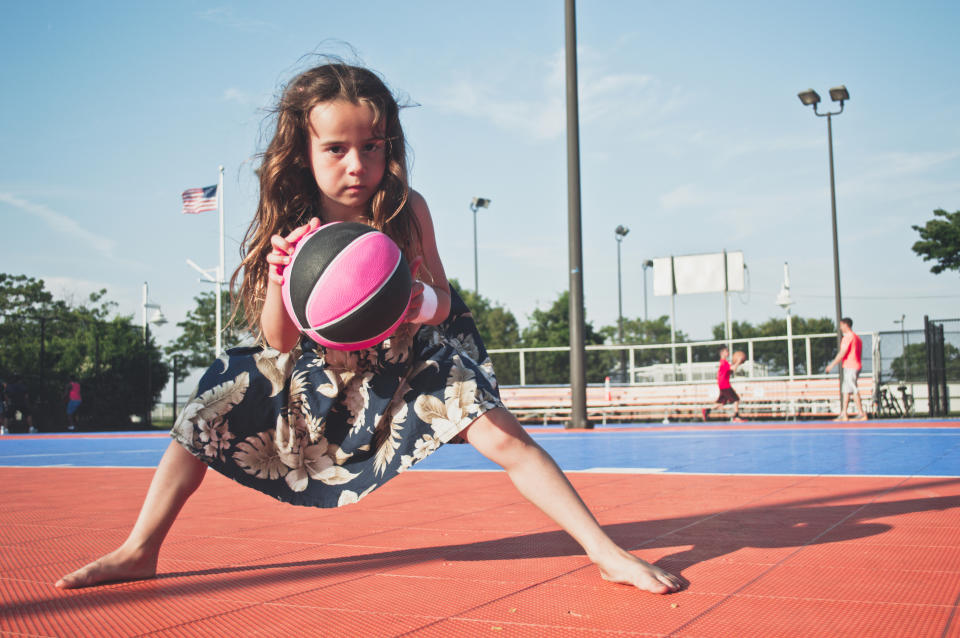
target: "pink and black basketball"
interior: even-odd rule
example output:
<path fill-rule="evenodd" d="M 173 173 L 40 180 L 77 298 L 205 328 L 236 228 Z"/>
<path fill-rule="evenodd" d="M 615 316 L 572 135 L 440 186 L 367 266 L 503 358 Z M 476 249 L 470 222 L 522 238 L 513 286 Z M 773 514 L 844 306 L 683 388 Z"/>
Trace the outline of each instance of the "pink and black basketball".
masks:
<path fill-rule="evenodd" d="M 282 298 L 288 314 L 301 332 L 325 347 L 340 350 L 356 350 L 376 345 L 390 336 L 405 317 L 410 299 L 412 279 L 409 267 L 399 247 L 385 234 L 365 224 L 348 222 L 336 222 L 321 226 L 301 239 L 283 273 Z"/>

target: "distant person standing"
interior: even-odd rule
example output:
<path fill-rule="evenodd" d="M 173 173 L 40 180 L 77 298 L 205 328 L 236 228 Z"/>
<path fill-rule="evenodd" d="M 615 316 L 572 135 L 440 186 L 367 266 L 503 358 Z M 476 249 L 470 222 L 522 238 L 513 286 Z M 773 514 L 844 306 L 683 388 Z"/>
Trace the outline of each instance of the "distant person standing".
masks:
<path fill-rule="evenodd" d="M 728 359 L 730 350 L 724 346 L 719 349 L 720 358 L 717 376 L 719 394 L 716 402 L 712 407 L 702 409 L 702 420 L 707 421 L 711 410 L 716 409 L 732 404 L 734 409 L 731 421 L 741 422 L 745 420 L 739 417 L 739 406 L 740 396 L 733 390 L 730 380 L 731 376 L 743 364 L 743 358 L 735 357 L 732 363 Z"/>
<path fill-rule="evenodd" d="M 840 415 L 834 420 L 839 421 L 850 420 L 848 416 L 849 397 L 853 395 L 858 414 L 853 420 L 864 421 L 868 418 L 863 408 L 858 389 L 858 379 L 862 366 L 862 340 L 852 329 L 852 318 L 845 317 L 840 320 L 840 329 L 842 336 L 839 352 L 835 358 L 825 369 L 829 373 L 839 362 L 842 370 L 842 398 Z"/>
<path fill-rule="evenodd" d="M 68 425 L 67 426 L 68 431 L 74 431 L 79 427 L 78 410 L 82 403 L 81 386 L 73 377 L 66 387 L 65 392 L 65 396 L 67 400 L 66 411 Z"/>
<path fill-rule="evenodd" d="M 7 408 L 10 414 L 15 416 L 15 413 L 19 412 L 23 421 L 25 421 L 28 427 L 28 431 L 32 433 L 38 431 L 33 423 L 30 407 L 30 399 L 27 387 L 23 382 L 20 376 L 18 375 L 13 377 L 12 381 L 6 386 Z"/>

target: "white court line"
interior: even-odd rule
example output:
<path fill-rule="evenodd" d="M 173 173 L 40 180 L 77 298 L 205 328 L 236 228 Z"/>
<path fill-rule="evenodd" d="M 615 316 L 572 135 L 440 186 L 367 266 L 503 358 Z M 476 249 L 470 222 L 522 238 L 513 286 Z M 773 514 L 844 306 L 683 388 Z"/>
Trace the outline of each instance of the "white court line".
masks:
<path fill-rule="evenodd" d="M 81 452 L 47 453 L 41 454 L 0 455 L 0 459 L 30 458 L 43 457 L 83 456 L 125 454 L 157 453 L 162 451 L 155 448 L 135 450 L 129 450 Z"/>
<path fill-rule="evenodd" d="M 660 468 L 592 468 L 584 470 L 563 470 L 564 474 L 579 473 L 628 473 L 647 474 L 656 472 L 632 472 L 636 470 L 655 470 L 663 475 L 678 476 L 723 476 L 768 477 L 837 478 L 903 478 L 926 479 L 960 479 L 958 475 L 891 474 L 845 474 L 762 473 L 708 472 L 687 472 L 664 470 Z M 0 464 L 0 469 L 56 469 L 60 468 L 81 469 L 133 469 L 144 470 L 155 469 L 155 466 L 119 466 L 115 465 L 101 466 L 71 465 L 67 464 L 51 465 L 6 465 Z M 427 472 L 455 472 L 500 473 L 505 471 L 501 469 L 433 469 L 412 467 L 406 471 Z"/>
<path fill-rule="evenodd" d="M 621 474 L 650 474 L 667 472 L 669 468 L 655 468 L 633 467 L 594 467 L 580 470 L 565 470 L 565 472 L 586 473 L 598 473 Z"/>

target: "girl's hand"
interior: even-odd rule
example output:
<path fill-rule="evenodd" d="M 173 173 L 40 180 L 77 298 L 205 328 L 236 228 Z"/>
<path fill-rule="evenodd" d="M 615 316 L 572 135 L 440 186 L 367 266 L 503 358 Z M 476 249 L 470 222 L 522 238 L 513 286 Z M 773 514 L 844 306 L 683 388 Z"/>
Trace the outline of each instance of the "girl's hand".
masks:
<path fill-rule="evenodd" d="M 285 237 L 275 233 L 271 238 L 271 244 L 273 248 L 267 255 L 266 260 L 268 264 L 268 280 L 280 286 L 283 282 L 283 270 L 289 263 L 298 242 L 308 233 L 320 226 L 320 220 L 314 216 L 305 224 L 296 228 Z"/>

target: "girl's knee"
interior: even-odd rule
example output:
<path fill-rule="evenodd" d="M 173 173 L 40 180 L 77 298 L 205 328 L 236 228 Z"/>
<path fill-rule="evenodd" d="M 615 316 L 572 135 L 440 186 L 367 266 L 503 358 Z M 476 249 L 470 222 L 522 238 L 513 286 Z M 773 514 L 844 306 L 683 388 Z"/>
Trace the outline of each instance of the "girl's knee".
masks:
<path fill-rule="evenodd" d="M 509 463 L 524 452 L 531 446 L 536 445 L 527 433 L 508 410 L 502 408 L 489 411 L 477 418 L 462 434 L 465 439 L 486 457 L 502 466 Z"/>

